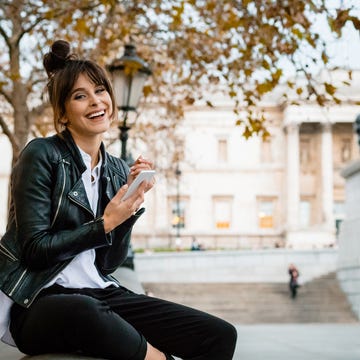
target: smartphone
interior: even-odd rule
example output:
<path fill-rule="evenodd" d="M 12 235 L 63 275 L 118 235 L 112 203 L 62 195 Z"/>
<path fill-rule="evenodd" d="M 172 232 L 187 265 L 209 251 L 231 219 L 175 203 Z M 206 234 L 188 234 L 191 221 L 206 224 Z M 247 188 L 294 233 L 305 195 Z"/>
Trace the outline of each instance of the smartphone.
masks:
<path fill-rule="evenodd" d="M 150 181 L 154 176 L 156 172 L 155 170 L 144 170 L 142 171 L 141 171 L 130 185 L 127 191 L 121 200 L 125 200 L 134 193 L 140 184 L 144 181 Z"/>

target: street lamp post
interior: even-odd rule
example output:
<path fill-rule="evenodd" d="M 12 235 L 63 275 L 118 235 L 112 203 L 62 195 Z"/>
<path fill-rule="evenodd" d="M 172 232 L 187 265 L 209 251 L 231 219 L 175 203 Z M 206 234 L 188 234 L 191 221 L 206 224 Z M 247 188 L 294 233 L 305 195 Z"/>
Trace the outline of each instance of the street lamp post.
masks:
<path fill-rule="evenodd" d="M 124 53 L 122 57 L 113 61 L 107 68 L 111 76 L 113 84 L 115 99 L 118 110 L 123 112 L 123 116 L 122 121 L 119 126 L 120 134 L 119 136 L 121 144 L 121 158 L 130 165 L 132 161 L 131 157 L 127 153 L 127 148 L 128 132 L 135 122 L 137 115 L 137 109 L 143 90 L 144 85 L 147 79 L 152 73 L 151 71 L 144 61 L 144 60 L 137 56 L 135 46 L 131 44 L 126 44 Z M 126 261 L 124 262 L 122 266 L 134 269 L 134 254 L 130 243 Z M 130 123 L 130 113 L 134 114 L 134 121 Z"/>
<path fill-rule="evenodd" d="M 176 232 L 176 246 L 180 248 L 181 244 L 180 231 L 180 227 L 182 224 L 181 218 L 180 199 L 180 183 L 181 169 L 180 171 L 179 166 L 178 164 L 175 170 L 176 182 L 176 213 L 177 217 Z"/>
<path fill-rule="evenodd" d="M 129 157 L 127 154 L 127 148 L 128 132 L 136 119 L 137 109 L 143 90 L 144 85 L 147 79 L 152 73 L 146 63 L 137 55 L 135 46 L 131 44 L 126 44 L 124 53 L 122 57 L 113 61 L 108 67 L 108 69 L 111 75 L 114 89 L 115 98 L 118 109 L 123 112 L 123 119 L 119 126 L 121 146 L 121 158 L 128 163 Z M 130 123 L 130 112 L 135 114 L 134 121 Z"/>

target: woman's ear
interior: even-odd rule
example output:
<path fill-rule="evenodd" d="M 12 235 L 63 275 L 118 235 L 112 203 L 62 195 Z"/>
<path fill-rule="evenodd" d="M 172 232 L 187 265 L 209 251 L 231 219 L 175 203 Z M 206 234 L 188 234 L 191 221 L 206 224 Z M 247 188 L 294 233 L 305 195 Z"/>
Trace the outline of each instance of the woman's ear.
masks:
<path fill-rule="evenodd" d="M 60 118 L 62 119 L 59 119 L 59 123 L 64 126 L 66 126 L 68 123 L 69 122 L 68 119 L 64 118 Z"/>

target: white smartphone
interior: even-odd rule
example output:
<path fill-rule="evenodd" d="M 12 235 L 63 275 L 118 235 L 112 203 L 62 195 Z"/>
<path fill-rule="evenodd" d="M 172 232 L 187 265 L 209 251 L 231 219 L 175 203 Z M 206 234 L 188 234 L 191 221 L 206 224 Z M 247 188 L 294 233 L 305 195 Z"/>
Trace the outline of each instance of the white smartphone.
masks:
<path fill-rule="evenodd" d="M 154 176 L 156 172 L 155 170 L 144 170 L 142 171 L 141 171 L 130 185 L 127 191 L 121 200 L 125 200 L 134 193 L 140 184 L 144 181 L 150 181 Z"/>

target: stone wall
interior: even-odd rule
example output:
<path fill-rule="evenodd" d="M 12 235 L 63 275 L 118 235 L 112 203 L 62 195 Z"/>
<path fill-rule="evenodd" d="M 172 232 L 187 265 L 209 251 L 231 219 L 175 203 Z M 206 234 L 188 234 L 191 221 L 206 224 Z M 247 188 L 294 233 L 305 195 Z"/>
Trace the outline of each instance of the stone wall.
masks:
<path fill-rule="evenodd" d="M 345 188 L 346 196 L 345 210 L 346 217 L 341 226 L 339 242 L 339 260 L 337 274 L 342 289 L 346 293 L 354 311 L 358 318 L 360 318 L 360 161 L 356 161 L 347 166 L 342 172 L 342 176 L 346 179 L 346 184 Z"/>
<path fill-rule="evenodd" d="M 337 249 L 296 250 L 292 249 L 271 249 L 265 250 L 219 251 L 194 251 L 163 253 L 135 254 L 135 268 L 140 282 L 267 282 L 288 282 L 289 278 L 287 270 L 290 263 L 294 263 L 298 267 L 300 274 L 300 280 L 304 283 L 327 273 L 336 271 L 338 256 Z"/>

